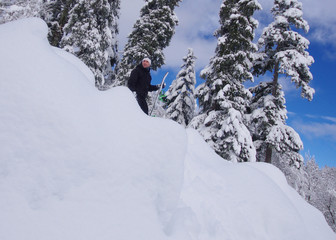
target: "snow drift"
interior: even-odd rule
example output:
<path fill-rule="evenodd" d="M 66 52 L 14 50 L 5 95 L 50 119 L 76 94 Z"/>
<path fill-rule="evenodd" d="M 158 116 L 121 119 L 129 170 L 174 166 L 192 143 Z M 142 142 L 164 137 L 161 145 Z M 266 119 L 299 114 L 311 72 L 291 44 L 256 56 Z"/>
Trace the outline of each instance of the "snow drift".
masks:
<path fill-rule="evenodd" d="M 259 163 L 243 164 L 233 164 L 225 161 L 216 155 L 193 129 L 186 130 L 173 121 L 149 117 L 143 114 L 129 90 L 121 87 L 104 92 L 95 90 L 93 75 L 83 63 L 73 56 L 48 44 L 46 24 L 41 19 L 31 18 L 10 23 L 0 26 L 0 187 L 0 239 L 5 240 L 98 240 L 162 239 L 185 240 L 192 239 L 273 240 L 297 240 L 336 239 L 320 212 L 308 204 L 292 189 L 288 186 L 283 175 L 273 166 Z"/>

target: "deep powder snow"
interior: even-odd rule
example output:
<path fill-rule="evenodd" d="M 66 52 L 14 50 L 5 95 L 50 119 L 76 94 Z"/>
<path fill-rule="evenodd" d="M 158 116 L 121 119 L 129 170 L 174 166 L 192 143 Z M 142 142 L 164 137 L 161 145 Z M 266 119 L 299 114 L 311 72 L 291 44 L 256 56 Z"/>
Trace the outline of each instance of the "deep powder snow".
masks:
<path fill-rule="evenodd" d="M 5 240 L 124 240 L 139 239 L 206 240 L 210 239 L 231 240 L 331 240 L 336 238 L 319 211 L 305 202 L 287 183 L 282 173 L 271 165 L 260 163 L 233 164 L 222 159 L 211 150 L 195 130 L 184 128 L 170 120 L 149 117 L 143 114 L 128 88 L 120 87 L 103 92 L 95 90 L 93 75 L 80 60 L 60 49 L 51 47 L 46 39 L 48 28 L 41 19 L 32 18 L 0 25 L 0 195 L 0 239 Z"/>

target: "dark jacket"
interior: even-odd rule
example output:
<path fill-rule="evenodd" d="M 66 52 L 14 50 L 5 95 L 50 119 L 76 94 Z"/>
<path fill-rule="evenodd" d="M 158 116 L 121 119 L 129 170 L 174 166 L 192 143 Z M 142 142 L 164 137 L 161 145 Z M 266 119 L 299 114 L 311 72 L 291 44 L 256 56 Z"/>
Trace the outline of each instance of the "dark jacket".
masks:
<path fill-rule="evenodd" d="M 151 85 L 151 81 L 152 79 L 150 74 L 150 70 L 149 68 L 147 69 L 142 66 L 142 64 L 140 64 L 133 70 L 132 71 L 128 82 L 128 86 L 131 91 L 136 92 L 137 96 L 139 97 L 146 98 L 148 94 L 149 91 L 154 91 L 159 89 L 159 87 L 155 85 Z"/>

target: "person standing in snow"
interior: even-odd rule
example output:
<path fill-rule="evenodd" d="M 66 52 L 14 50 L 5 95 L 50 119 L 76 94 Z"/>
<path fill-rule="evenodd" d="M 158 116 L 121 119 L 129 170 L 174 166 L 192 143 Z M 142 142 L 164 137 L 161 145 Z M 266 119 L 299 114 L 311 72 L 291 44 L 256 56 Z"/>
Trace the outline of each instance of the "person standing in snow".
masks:
<path fill-rule="evenodd" d="M 132 70 L 128 83 L 128 86 L 131 91 L 134 92 L 138 103 L 142 110 L 148 115 L 148 106 L 146 100 L 146 98 L 148 94 L 148 92 L 157 90 L 161 87 L 158 85 L 151 85 L 151 80 L 152 80 L 151 76 L 150 71 L 151 60 L 148 58 L 144 58 L 140 64 L 136 66 L 136 68 Z"/>

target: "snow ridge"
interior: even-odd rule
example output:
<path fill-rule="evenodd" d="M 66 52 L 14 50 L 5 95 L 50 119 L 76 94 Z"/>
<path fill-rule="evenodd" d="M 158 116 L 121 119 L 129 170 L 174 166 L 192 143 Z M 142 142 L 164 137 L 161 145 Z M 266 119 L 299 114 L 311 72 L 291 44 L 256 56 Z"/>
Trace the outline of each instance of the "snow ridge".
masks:
<path fill-rule="evenodd" d="M 52 48 L 46 39 L 47 31 L 45 23 L 41 19 L 31 18 L 0 25 L 0 133 L 0 240 L 74 240 L 134 239 L 179 240 L 209 239 L 252 240 L 314 239 L 335 240 L 336 236 L 329 227 L 320 212 L 308 204 L 292 189 L 288 186 L 283 175 L 274 166 L 258 163 L 236 164 L 225 161 L 214 153 L 194 129 L 186 130 L 174 121 L 149 117 L 142 113 L 130 91 L 124 87 L 118 87 L 104 92 L 95 90 L 93 75 L 80 60 L 59 49 Z"/>

